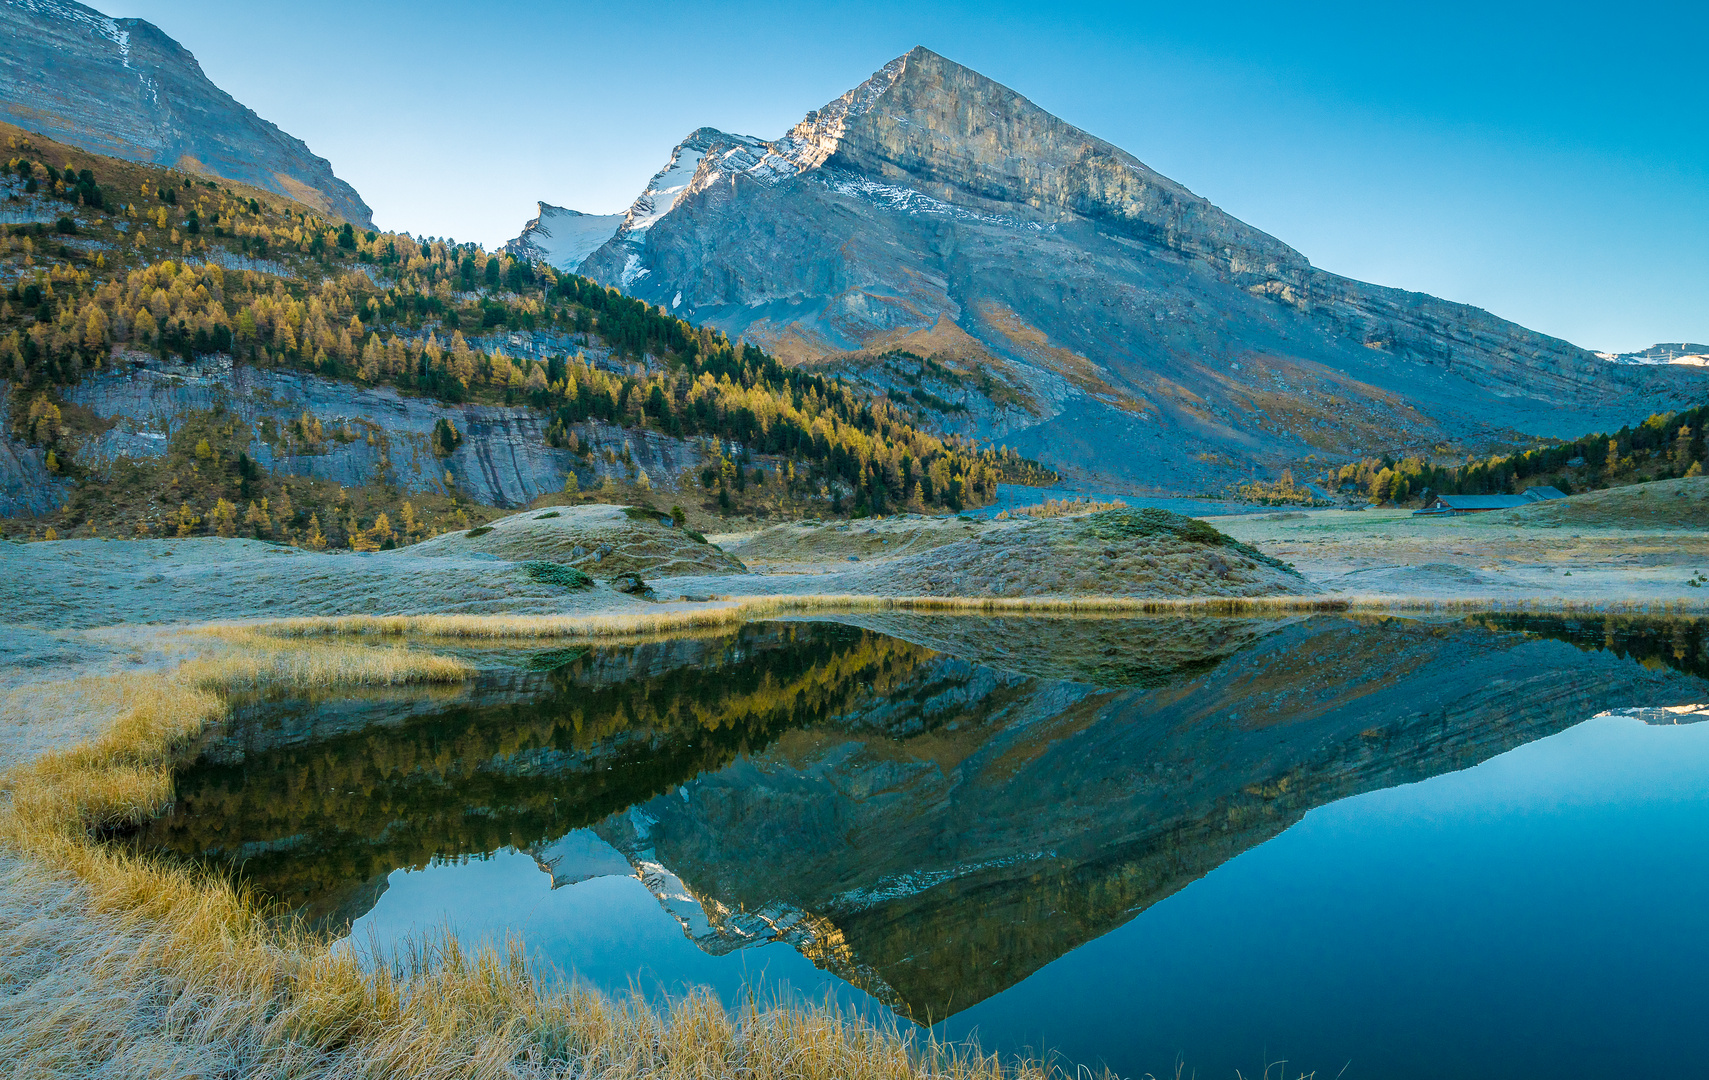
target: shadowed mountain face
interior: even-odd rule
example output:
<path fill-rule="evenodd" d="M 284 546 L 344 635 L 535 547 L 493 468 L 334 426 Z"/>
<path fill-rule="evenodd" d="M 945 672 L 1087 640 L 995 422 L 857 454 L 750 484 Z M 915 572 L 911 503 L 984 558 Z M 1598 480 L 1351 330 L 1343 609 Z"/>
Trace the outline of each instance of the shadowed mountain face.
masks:
<path fill-rule="evenodd" d="M 371 229 L 371 210 L 348 184 L 336 177 L 327 161 L 229 96 L 207 79 L 193 55 L 155 26 L 139 19 L 114 19 L 69 0 L 0 0 L 0 117 L 29 130 L 96 153 L 237 181 L 284 195 Z"/>
<path fill-rule="evenodd" d="M 1117 148 L 1052 116 L 1014 92 L 921 47 L 771 142 L 701 128 L 680 146 L 608 242 L 579 265 L 582 272 L 698 321 L 709 321 L 797 362 L 821 361 L 880 387 L 919 388 L 966 410 L 937 410 L 940 425 L 996 436 L 1052 464 L 1162 490 L 1204 490 L 1317 453 L 1340 454 L 1475 442 L 1519 432 L 1568 436 L 1678 403 L 1703 384 L 1699 373 L 1612 366 L 1586 351 L 1461 304 L 1350 280 L 1316 269 L 1288 245 L 1241 222 Z"/>
<path fill-rule="evenodd" d="M 851 624 L 774 624 L 655 644 L 567 650 L 522 658 L 466 687 L 246 704 L 177 779 L 178 804 L 141 842 L 189 857 L 241 864 L 252 883 L 328 925 L 347 924 L 375 904 L 392 869 L 507 847 L 529 849 L 558 886 L 613 873 L 638 876 L 700 947 L 715 954 L 780 940 L 910 1017 L 945 1017 L 1001 991 L 1335 799 L 1463 768 L 1612 708 L 1706 701 L 1706 627 L 1692 620 L 1585 620 L 1515 617 L 1439 622 L 1317 616 L 1278 621 L 1226 619 L 1043 620 L 878 616 Z"/>

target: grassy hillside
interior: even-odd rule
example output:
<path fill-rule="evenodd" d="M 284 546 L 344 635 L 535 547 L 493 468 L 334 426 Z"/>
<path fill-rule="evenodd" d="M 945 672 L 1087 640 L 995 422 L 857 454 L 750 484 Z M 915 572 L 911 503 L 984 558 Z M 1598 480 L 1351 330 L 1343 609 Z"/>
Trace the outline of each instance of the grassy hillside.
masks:
<path fill-rule="evenodd" d="M 707 513 L 738 513 L 762 488 L 772 504 L 820 514 L 959 509 L 989 502 L 1000 479 L 1047 481 L 1055 477 L 1014 454 L 924 432 L 896 404 L 816 374 L 786 368 L 760 349 L 686 322 L 595 283 L 464 244 L 356 229 L 278 196 L 88 154 L 0 124 L 8 143 L 4 207 L 30 222 L 8 225 L 0 236 L 0 376 L 10 380 L 9 416 L 13 437 L 43 450 L 48 472 L 73 482 L 79 493 L 43 527 L 197 535 L 263 516 L 282 498 L 292 509 L 286 528 L 255 532 L 289 541 L 350 547 L 409 512 L 425 531 L 467 526 L 487 509 L 456 500 L 380 490 L 362 493 L 265 475 L 242 452 L 253 438 L 286 439 L 296 448 L 334 437 L 310 416 L 287 432 L 256 432 L 221 414 L 198 418 L 159 461 L 92 471 L 77 452 L 104 421 L 67 402 L 64 389 L 96 373 L 168 358 L 200 366 L 229 356 L 235 363 L 287 368 L 445 401 L 529 406 L 543 412 L 548 443 L 586 455 L 574 427 L 589 419 L 706 441 L 714 455 L 693 479 Z M 546 355 L 507 356 L 506 336 L 517 332 L 549 342 Z M 464 437 L 448 422 L 434 437 L 447 453 Z"/>
<path fill-rule="evenodd" d="M 1703 528 L 1709 525 L 1709 477 L 1699 476 L 1628 484 L 1535 504 L 1504 513 L 1504 518 L 1518 524 L 1621 528 Z"/>

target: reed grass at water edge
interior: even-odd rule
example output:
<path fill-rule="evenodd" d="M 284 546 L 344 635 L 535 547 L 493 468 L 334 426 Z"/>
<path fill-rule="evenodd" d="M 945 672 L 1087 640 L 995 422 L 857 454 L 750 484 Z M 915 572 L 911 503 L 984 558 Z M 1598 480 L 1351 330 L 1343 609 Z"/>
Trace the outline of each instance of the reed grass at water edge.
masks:
<path fill-rule="evenodd" d="M 469 665 L 418 650 L 282 640 L 230 627 L 226 640 L 243 647 L 157 674 L 117 676 L 126 707 L 102 736 L 7 771 L 0 779 L 8 800 L 0 812 L 0 1058 L 16 1075 L 186 1078 L 210 1075 L 268 1076 L 296 1080 L 354 1077 L 542 1077 L 917 1080 L 1041 1080 L 1060 1071 L 1031 1061 L 1004 1062 L 966 1046 L 948 1046 L 811 1006 L 729 1009 L 699 994 L 663 1007 L 539 981 L 518 949 L 466 951 L 449 935 L 426 941 L 399 963 L 370 965 L 214 874 L 137 855 L 99 838 L 162 812 L 171 799 L 173 762 L 193 738 L 224 717 L 228 691 L 275 687 L 302 689 L 466 679 Z"/>

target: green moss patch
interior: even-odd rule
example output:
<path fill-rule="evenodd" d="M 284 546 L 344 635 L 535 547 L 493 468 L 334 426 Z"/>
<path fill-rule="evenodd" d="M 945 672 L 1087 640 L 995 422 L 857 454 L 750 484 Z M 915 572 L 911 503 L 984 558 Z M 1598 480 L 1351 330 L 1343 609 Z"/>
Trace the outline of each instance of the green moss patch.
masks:
<path fill-rule="evenodd" d="M 531 580 L 541 583 L 573 590 L 591 587 L 595 582 L 589 575 L 572 567 L 548 561 L 529 561 L 522 564 L 522 568 Z"/>

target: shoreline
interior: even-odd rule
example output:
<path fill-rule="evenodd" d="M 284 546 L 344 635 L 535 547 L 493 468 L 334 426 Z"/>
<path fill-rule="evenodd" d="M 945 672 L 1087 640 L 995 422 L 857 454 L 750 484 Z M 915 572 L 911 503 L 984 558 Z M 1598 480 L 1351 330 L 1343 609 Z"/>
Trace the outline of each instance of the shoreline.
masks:
<path fill-rule="evenodd" d="M 804 1053 L 857 1080 L 1039 1078 L 1066 1075 L 1066 1066 L 998 1058 L 903 1037 L 818 1007 L 732 1011 L 698 996 L 666 1008 L 538 983 L 518 952 L 465 955 L 450 937 L 424 940 L 412 966 L 363 970 L 354 956 L 208 871 L 166 864 L 104 842 L 168 806 L 178 759 L 239 692 L 458 681 L 473 669 L 433 646 L 580 640 L 608 643 L 726 629 L 751 621 L 876 613 L 1059 620 L 1465 617 L 1489 614 L 1598 619 L 1709 617 L 1709 595 L 1683 577 L 1683 567 L 1709 566 L 1709 533 L 1689 530 L 1589 529 L 1559 539 L 1509 522 L 1415 523 L 1395 515 L 1324 512 L 1220 518 L 1223 540 L 1148 532 L 1088 538 L 1082 525 L 899 517 L 867 522 L 784 526 L 728 539 L 726 552 L 755 572 L 652 577 L 654 587 L 698 598 L 652 602 L 601 584 L 565 589 L 528 576 L 530 554 L 494 555 L 453 534 L 429 552 L 323 555 L 234 540 L 58 541 L 6 548 L 14 623 L 0 631 L 6 693 L 0 701 L 0 952 L 28 983 L 0 1003 L 0 1053 L 42 1062 L 62 1053 L 65 1025 L 167 1071 L 264 1071 L 301 1078 L 361 1068 L 399 1075 L 549 1076 L 593 1071 L 616 1078 L 679 1075 L 785 1077 Z M 609 528 L 613 553 L 637 566 L 694 552 L 675 532 L 599 511 L 487 528 L 482 543 L 570 544 L 568 529 Z M 1015 582 L 977 574 L 946 580 L 946 595 L 906 591 L 934 565 L 961 571 L 977 557 L 1007 574 L 1006 558 L 1030 559 L 1041 582 L 1067 562 L 1074 594 L 978 595 Z M 1416 589 L 1338 589 L 1375 568 Z M 1631 551 L 1647 544 L 1657 565 L 1632 566 Z M 1101 581 L 1135 590 L 1123 596 L 1086 591 Z M 887 585 L 886 592 L 833 587 L 850 583 Z M 76 1051 L 102 1061 L 94 1040 Z M 80 972 L 85 989 L 56 972 Z"/>

